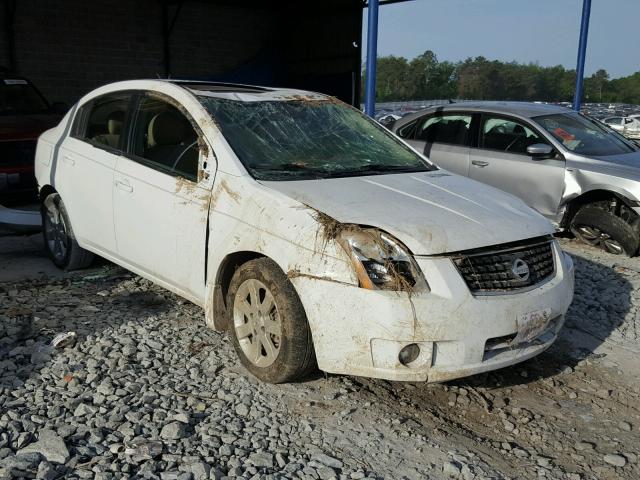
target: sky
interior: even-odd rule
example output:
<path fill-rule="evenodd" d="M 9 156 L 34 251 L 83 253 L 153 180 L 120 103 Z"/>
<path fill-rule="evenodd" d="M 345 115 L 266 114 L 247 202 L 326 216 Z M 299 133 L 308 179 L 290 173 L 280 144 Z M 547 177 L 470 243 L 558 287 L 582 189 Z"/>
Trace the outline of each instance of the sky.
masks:
<path fill-rule="evenodd" d="M 410 59 L 428 50 L 434 51 L 439 60 L 459 61 L 470 57 L 483 56 L 491 60 L 516 61 L 523 63 L 533 62 L 545 66 L 563 65 L 575 69 L 583 0 L 414 0 L 409 2 L 380 6 L 378 56 L 391 55 L 402 56 Z M 612 78 L 628 75 L 640 70 L 640 0 L 592 0 L 591 14 L 585 71 L 588 76 L 603 67 Z M 363 57 L 366 49 L 367 9 L 364 9 Z"/>

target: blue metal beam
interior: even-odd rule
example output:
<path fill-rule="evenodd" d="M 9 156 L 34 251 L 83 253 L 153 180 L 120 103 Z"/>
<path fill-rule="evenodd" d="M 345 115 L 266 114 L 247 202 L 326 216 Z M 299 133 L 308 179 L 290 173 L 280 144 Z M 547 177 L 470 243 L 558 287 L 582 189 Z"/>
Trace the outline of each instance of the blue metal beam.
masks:
<path fill-rule="evenodd" d="M 368 21 L 367 44 L 366 82 L 365 89 L 365 113 L 373 118 L 375 111 L 376 87 L 378 27 L 379 0 L 369 0 L 368 5 Z"/>
<path fill-rule="evenodd" d="M 583 0 L 583 7 L 581 24 L 579 44 L 577 62 L 577 74 L 573 106 L 573 110 L 580 111 L 583 90 L 584 72 L 588 34 L 591 5 L 591 0 Z"/>

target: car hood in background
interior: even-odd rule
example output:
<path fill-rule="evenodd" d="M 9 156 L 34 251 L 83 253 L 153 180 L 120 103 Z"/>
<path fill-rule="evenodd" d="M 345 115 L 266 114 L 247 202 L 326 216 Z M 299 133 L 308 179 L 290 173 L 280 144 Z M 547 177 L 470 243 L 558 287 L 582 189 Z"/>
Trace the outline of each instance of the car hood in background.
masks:
<path fill-rule="evenodd" d="M 637 181 L 640 181 L 640 151 L 631 153 L 618 155 L 586 157 L 574 154 L 567 156 L 567 167 L 579 169 L 583 171 L 592 171 Z"/>
<path fill-rule="evenodd" d="M 390 233 L 406 244 L 415 255 L 433 255 L 495 245 L 553 233 L 554 229 L 546 219 L 528 207 L 520 200 L 510 195 L 472 180 L 439 170 L 431 172 L 366 176 L 317 180 L 266 182 L 261 183 L 334 218 L 340 222 L 377 227 Z"/>
<path fill-rule="evenodd" d="M 58 124 L 62 116 L 55 114 L 23 114 L 21 115 L 0 115 L 0 141 L 21 140 L 37 139 L 40 134 Z"/>

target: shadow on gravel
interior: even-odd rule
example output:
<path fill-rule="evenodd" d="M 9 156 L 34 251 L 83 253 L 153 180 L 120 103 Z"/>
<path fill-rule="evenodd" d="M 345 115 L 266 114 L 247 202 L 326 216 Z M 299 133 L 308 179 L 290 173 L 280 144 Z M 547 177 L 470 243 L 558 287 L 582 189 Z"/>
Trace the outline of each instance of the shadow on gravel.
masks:
<path fill-rule="evenodd" d="M 42 279 L 0 283 L 0 390 L 18 388 L 43 368 L 50 365 L 54 350 L 50 345 L 53 338 L 59 333 L 76 332 L 78 344 L 82 342 L 89 336 L 99 335 L 105 328 L 113 328 L 136 317 L 159 315 L 170 309 L 172 305 L 168 292 L 164 295 L 155 291 L 140 291 L 135 288 L 142 280 L 133 274 L 105 261 L 98 261 L 98 267 L 69 274 L 63 279 Z"/>
<path fill-rule="evenodd" d="M 525 362 L 495 371 L 449 382 L 453 385 L 498 388 L 525 384 L 557 375 L 568 367 L 575 367 L 581 360 L 594 355 L 594 350 L 614 334 L 625 336 L 625 318 L 631 309 L 633 286 L 627 279 L 622 269 L 613 268 L 592 261 L 578 255 L 572 254 L 576 267 L 576 280 L 574 300 L 568 311 L 566 321 L 555 344 L 545 352 Z"/>

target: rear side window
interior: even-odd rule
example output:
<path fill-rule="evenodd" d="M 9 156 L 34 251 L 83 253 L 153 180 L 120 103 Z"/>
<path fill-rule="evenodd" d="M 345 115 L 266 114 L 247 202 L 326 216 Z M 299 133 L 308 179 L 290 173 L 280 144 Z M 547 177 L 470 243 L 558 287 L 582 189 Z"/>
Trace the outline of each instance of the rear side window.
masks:
<path fill-rule="evenodd" d="M 429 143 L 440 143 L 465 146 L 469 144 L 471 123 L 472 119 L 471 115 L 452 114 L 450 115 L 440 115 L 427 117 L 418 123 L 415 135 L 415 139 Z"/>
<path fill-rule="evenodd" d="M 527 147 L 535 144 L 548 143 L 530 128 L 525 124 L 504 118 L 487 116 L 484 121 L 480 143 L 480 147 L 484 148 L 512 153 L 527 155 Z"/>
<path fill-rule="evenodd" d="M 151 168 L 173 175 L 184 177 L 197 182 L 199 155 L 198 134 L 187 117 L 173 105 L 162 99 L 155 96 L 146 95 L 140 98 L 134 121 L 134 127 L 131 145 L 131 151 L 135 158 Z"/>
<path fill-rule="evenodd" d="M 124 123 L 128 113 L 132 93 L 124 92 L 119 92 L 98 97 L 80 108 L 77 114 L 72 133 L 74 137 L 88 142 L 98 147 L 121 150 L 123 143 Z"/>
<path fill-rule="evenodd" d="M 420 120 L 416 120 L 401 127 L 397 129 L 396 133 L 401 138 L 410 140 L 414 138 L 416 126 Z"/>

